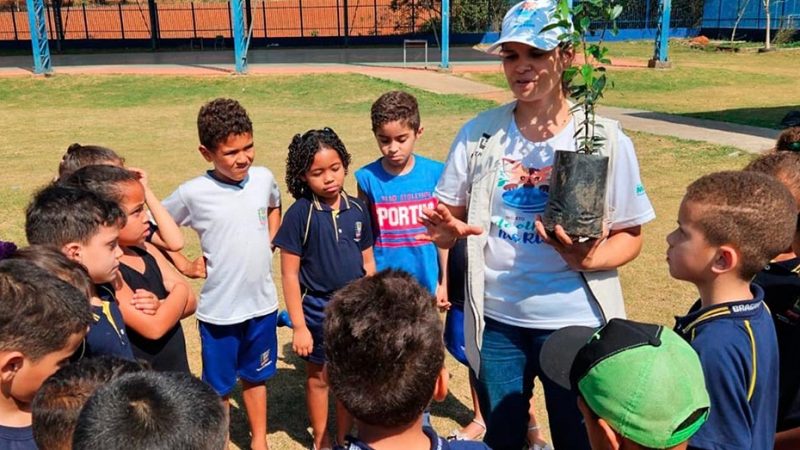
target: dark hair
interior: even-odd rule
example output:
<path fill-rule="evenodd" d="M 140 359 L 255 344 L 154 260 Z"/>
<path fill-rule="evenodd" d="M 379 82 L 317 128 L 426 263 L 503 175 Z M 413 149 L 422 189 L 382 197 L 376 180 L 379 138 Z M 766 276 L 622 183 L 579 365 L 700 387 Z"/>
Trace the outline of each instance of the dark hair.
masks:
<path fill-rule="evenodd" d="M 410 128 L 415 132 L 419 131 L 421 122 L 418 103 L 415 97 L 407 92 L 399 91 L 392 91 L 382 94 L 372 105 L 371 110 L 372 132 L 376 132 L 378 128 L 389 122 L 399 121 Z"/>
<path fill-rule="evenodd" d="M 216 151 L 217 146 L 228 139 L 232 135 L 253 134 L 253 128 L 252 123 L 245 109 L 236 100 L 224 98 L 218 98 L 203 105 L 199 112 L 197 122 L 200 143 L 209 151 Z"/>
<path fill-rule="evenodd" d="M 46 380 L 37 393 L 32 403 L 33 429 L 34 439 L 40 450 L 71 450 L 73 434 L 81 410 L 88 399 L 98 388 L 125 374 L 143 371 L 142 366 L 135 362 L 107 356 L 84 359 L 64 366 Z"/>
<path fill-rule="evenodd" d="M 70 337 L 77 333 L 85 333 L 92 320 L 89 302 L 84 294 L 74 287 L 28 261 L 10 259 L 0 261 L 0 351 L 19 351 L 31 360 L 36 361 L 47 355 L 64 349 Z"/>
<path fill-rule="evenodd" d="M 86 295 L 87 300 L 95 295 L 94 286 L 88 273 L 84 266 L 79 263 L 69 259 L 58 249 L 54 247 L 45 245 L 33 245 L 25 248 L 19 249 L 13 254 L 12 258 L 22 260 L 29 261 L 53 275 L 73 286 Z"/>
<path fill-rule="evenodd" d="M 141 177 L 137 173 L 120 167 L 105 165 L 91 165 L 82 168 L 76 171 L 66 179 L 61 182 L 63 185 L 82 189 L 93 192 L 105 198 L 118 203 L 122 202 L 124 198 L 123 183 L 138 182 Z"/>
<path fill-rule="evenodd" d="M 785 129 L 779 136 L 776 143 L 776 151 L 785 151 L 800 152 L 800 126 L 796 126 Z"/>
<path fill-rule="evenodd" d="M 793 195 L 797 204 L 800 205 L 800 153 L 781 151 L 779 152 L 772 152 L 761 155 L 749 163 L 743 170 L 764 173 L 775 177 L 785 185 Z"/>
<path fill-rule="evenodd" d="M 26 221 L 25 228 L 27 240 L 31 244 L 53 245 L 59 248 L 71 242 L 87 243 L 92 237 L 98 233 L 101 226 L 117 226 L 122 228 L 126 221 L 126 214 L 116 202 L 105 199 L 95 193 L 71 187 L 50 185 L 36 193 L 26 211 Z"/>
<path fill-rule="evenodd" d="M 791 245 L 796 227 L 798 210 L 794 198 L 786 187 L 773 176 L 751 171 L 728 171 L 714 173 L 704 176 L 689 185 L 683 202 L 691 202 L 700 207 L 700 217 L 697 224 L 709 243 L 716 246 L 728 244 L 734 246 L 741 254 L 740 277 L 748 280 L 761 270 L 771 259 L 787 249 Z"/>
<path fill-rule="evenodd" d="M 288 148 L 288 154 L 286 162 L 286 182 L 289 192 L 296 199 L 312 195 L 307 188 L 307 183 L 300 178 L 308 171 L 312 164 L 316 153 L 324 148 L 333 150 L 337 152 L 341 160 L 346 174 L 351 160 L 351 156 L 338 136 L 331 128 L 326 127 L 319 130 L 309 130 L 304 135 L 296 134 L 293 138 Z"/>
<path fill-rule="evenodd" d="M 433 296 L 408 273 L 394 270 L 384 270 L 375 275 L 357 280 L 336 292 L 326 310 L 326 319 L 324 324 L 327 364 L 330 385 L 336 397 L 355 418 L 371 425 L 393 427 L 411 423 L 419 417 L 432 398 L 437 378 L 444 364 L 444 348 L 440 321 Z"/>
<path fill-rule="evenodd" d="M 139 372 L 125 375 L 98 389 L 86 403 L 80 414 L 73 438 L 73 449 L 78 450 L 111 450 L 135 448 L 141 450 L 203 449 L 224 450 L 227 440 L 228 420 L 221 399 L 211 387 L 189 374 L 177 372 Z"/>
<path fill-rule="evenodd" d="M 109 164 L 122 166 L 125 160 L 113 150 L 105 147 L 94 145 L 82 145 L 75 143 L 68 147 L 59 165 L 59 178 L 63 179 L 82 167 L 90 165 L 96 165 Z"/>

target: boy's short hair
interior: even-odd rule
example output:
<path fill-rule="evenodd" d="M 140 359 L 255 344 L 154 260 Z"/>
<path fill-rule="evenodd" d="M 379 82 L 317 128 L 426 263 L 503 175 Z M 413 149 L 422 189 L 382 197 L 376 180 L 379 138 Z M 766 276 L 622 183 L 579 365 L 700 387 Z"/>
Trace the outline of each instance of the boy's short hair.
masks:
<path fill-rule="evenodd" d="M 224 450 L 227 440 L 228 421 L 226 411 L 220 398 L 212 388 L 192 375 L 178 372 L 141 372 L 124 375 L 97 390 L 88 400 L 80 414 L 73 438 L 73 449 L 78 450 L 111 450 L 135 448 L 143 450 L 195 449 Z"/>
<path fill-rule="evenodd" d="M 85 294 L 88 299 L 94 296 L 94 287 L 90 277 L 85 267 L 79 263 L 68 258 L 58 249 L 54 247 L 45 245 L 34 245 L 17 250 L 12 256 L 12 258 L 31 262 L 51 274 L 75 287 L 80 291 Z"/>
<path fill-rule="evenodd" d="M 582 397 L 591 411 L 604 420 L 618 433 L 637 444 L 651 448 L 670 448 L 688 440 L 705 422 L 709 414 L 710 402 L 700 359 L 690 345 L 673 331 L 660 325 L 640 323 L 622 319 L 613 319 L 601 329 L 579 326 L 565 327 L 552 334 L 543 345 L 540 355 L 540 364 L 544 373 L 550 380 Z"/>
<path fill-rule="evenodd" d="M 357 280 L 338 291 L 328 305 L 324 327 L 329 381 L 335 396 L 355 418 L 372 425 L 390 427 L 409 424 L 418 418 L 432 399 L 437 378 L 444 364 L 444 349 L 441 326 L 434 299 L 410 274 L 402 271 L 384 270 L 375 275 Z"/>
<path fill-rule="evenodd" d="M 794 196 L 797 204 L 800 205 L 800 152 L 790 152 L 783 151 L 779 152 L 773 152 L 764 154 L 751 161 L 743 170 L 758 172 L 773 176 L 783 183 Z"/>
<path fill-rule="evenodd" d="M 218 98 L 207 103 L 200 109 L 197 120 L 198 131 L 200 143 L 209 151 L 215 151 L 218 145 L 228 139 L 232 135 L 253 134 L 253 128 L 252 123 L 246 111 L 237 100 L 224 98 Z"/>
<path fill-rule="evenodd" d="M 407 92 L 399 91 L 390 91 L 380 96 L 372 105 L 371 110 L 372 132 L 376 132 L 378 128 L 389 122 L 399 121 L 407 126 L 416 132 L 419 131 L 421 123 L 418 103 L 415 97 Z"/>
<path fill-rule="evenodd" d="M 701 207 L 701 214 L 697 224 L 710 244 L 718 246 L 727 244 L 732 245 L 741 253 L 739 275 L 744 279 L 749 280 L 757 273 L 773 258 L 790 247 L 796 227 L 798 210 L 795 201 L 788 189 L 773 176 L 751 171 L 724 171 L 710 174 L 702 177 L 690 184 L 684 197 L 684 202 L 691 202 Z"/>
<path fill-rule="evenodd" d="M 25 229 L 27 239 L 30 244 L 52 245 L 59 248 L 71 242 L 87 243 L 99 230 L 100 226 L 114 226 L 123 227 L 126 221 L 126 214 L 116 202 L 105 199 L 94 193 L 81 189 L 55 185 L 50 185 L 36 193 L 27 209 Z"/>
<path fill-rule="evenodd" d="M 120 166 L 124 164 L 124 159 L 113 150 L 105 147 L 94 145 L 83 145 L 75 143 L 68 147 L 59 165 L 59 178 L 63 179 L 82 167 L 90 165 L 100 165 L 111 164 Z"/>
<path fill-rule="evenodd" d="M 31 361 L 37 361 L 48 354 L 62 350 L 67 346 L 69 338 L 76 333 L 85 333 L 92 320 L 89 301 L 86 296 L 74 287 L 28 261 L 11 259 L 0 261 L 0 351 L 20 351 Z"/>
<path fill-rule="evenodd" d="M 800 152 L 800 126 L 796 126 L 785 129 L 779 136 L 776 143 L 776 151 L 785 151 Z"/>
<path fill-rule="evenodd" d="M 136 362 L 107 356 L 88 358 L 64 366 L 44 382 L 32 401 L 33 435 L 39 450 L 68 450 L 72 448 L 73 433 L 81 410 L 88 399 L 98 388 L 125 374 L 143 371 L 142 366 Z"/>
<path fill-rule="evenodd" d="M 81 168 L 73 173 L 67 178 L 60 181 L 63 185 L 91 191 L 107 199 L 119 203 L 123 201 L 124 193 L 121 184 L 132 182 L 139 182 L 140 176 L 135 172 L 119 167 L 107 165 L 89 165 Z"/>

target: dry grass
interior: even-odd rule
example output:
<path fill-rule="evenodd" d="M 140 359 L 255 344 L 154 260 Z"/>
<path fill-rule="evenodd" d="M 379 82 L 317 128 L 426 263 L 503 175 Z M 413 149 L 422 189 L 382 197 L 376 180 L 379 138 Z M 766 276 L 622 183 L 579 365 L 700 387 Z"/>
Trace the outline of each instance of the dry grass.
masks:
<path fill-rule="evenodd" d="M 218 95 L 238 98 L 247 107 L 254 121 L 258 164 L 270 167 L 283 185 L 285 150 L 293 134 L 314 127 L 331 126 L 340 134 L 353 155 L 353 169 L 373 160 L 378 154 L 369 126 L 368 106 L 382 92 L 400 86 L 356 75 L 320 75 L 316 76 L 224 78 L 106 77 L 57 77 L 53 79 L 0 79 L 0 118 L 6 131 L 0 135 L 3 183 L 0 187 L 0 238 L 24 243 L 24 209 L 33 190 L 51 180 L 63 150 L 72 142 L 104 144 L 116 149 L 127 158 L 127 164 L 148 169 L 155 192 L 163 196 L 171 192 L 177 185 L 207 169 L 196 149 L 195 116 L 201 103 Z M 683 313 L 695 295 L 690 286 L 669 280 L 664 257 L 664 237 L 674 224 L 678 203 L 686 185 L 702 174 L 716 170 L 742 167 L 749 158 L 731 149 L 641 134 L 633 134 L 645 184 L 659 217 L 645 228 L 645 247 L 640 257 L 621 271 L 630 317 L 670 325 L 673 315 Z M 291 332 L 280 328 L 278 374 L 268 382 L 270 441 L 273 449 L 297 449 L 310 447 L 303 391 L 303 363 L 290 351 Z M 490 104 L 457 96 L 441 96 L 413 91 L 419 98 L 426 130 L 418 148 L 420 153 L 443 161 L 458 127 L 477 112 Z M 470 420 L 471 405 L 465 369 L 448 356 L 447 363 L 451 373 L 451 393 L 446 402 L 433 406 L 433 423 L 442 435 Z M 246 418 L 238 397 L 232 415 L 232 443 L 239 447 L 248 447 Z M 200 362 L 196 324 L 189 318 L 184 323 L 192 370 L 199 374 Z M 193 256 L 199 253 L 196 237 L 188 232 L 187 254 Z M 543 401 L 537 393 L 540 419 L 544 419 Z M 348 177 L 347 188 L 354 192 L 353 176 Z M 275 259 L 276 284 L 280 281 Z"/>

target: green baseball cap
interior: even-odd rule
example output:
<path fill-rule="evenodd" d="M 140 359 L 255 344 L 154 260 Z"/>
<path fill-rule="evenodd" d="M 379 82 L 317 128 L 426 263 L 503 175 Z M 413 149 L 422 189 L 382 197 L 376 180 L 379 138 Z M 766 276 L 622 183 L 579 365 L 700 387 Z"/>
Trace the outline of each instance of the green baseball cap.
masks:
<path fill-rule="evenodd" d="M 575 326 L 560 329 L 548 338 L 541 351 L 540 363 L 545 376 L 563 387 L 580 395 L 592 411 L 607 422 L 614 430 L 635 443 L 652 448 L 668 448 L 688 440 L 705 422 L 708 416 L 710 403 L 699 358 L 690 345 L 670 329 L 661 326 L 613 318 L 606 326 L 598 329 Z"/>

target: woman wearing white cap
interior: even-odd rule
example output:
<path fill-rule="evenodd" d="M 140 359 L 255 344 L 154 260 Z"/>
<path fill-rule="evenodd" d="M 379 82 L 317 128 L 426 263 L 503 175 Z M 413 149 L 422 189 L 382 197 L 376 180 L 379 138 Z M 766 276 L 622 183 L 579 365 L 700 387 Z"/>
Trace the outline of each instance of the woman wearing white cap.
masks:
<path fill-rule="evenodd" d="M 624 307 L 616 268 L 636 258 L 642 246 L 641 225 L 656 217 L 640 180 L 638 164 L 632 143 L 616 122 L 598 117 L 599 133 L 606 138 L 601 153 L 610 157 L 604 238 L 582 242 L 573 241 L 558 225 L 553 239 L 547 237 L 538 219 L 547 201 L 549 177 L 555 150 L 575 150 L 576 118 L 572 116 L 561 76 L 573 61 L 574 49 L 559 40 L 564 29 L 540 30 L 553 21 L 556 4 L 551 0 L 532 0 L 514 5 L 504 18 L 500 40 L 486 51 L 500 54 L 509 87 L 516 101 L 480 114 L 464 125 L 455 139 L 435 193 L 440 202 L 435 210 L 427 210 L 427 238 L 444 248 L 452 247 L 457 239 L 467 238 L 468 292 L 465 308 L 465 341 L 470 367 L 477 373 L 479 402 L 487 425 L 486 443 L 495 450 L 518 449 L 524 446 L 528 419 L 528 400 L 532 394 L 534 378 L 539 377 L 539 354 L 542 344 L 553 331 L 571 325 L 598 327 L 614 317 L 624 317 Z M 574 395 L 541 377 L 555 449 L 581 450 L 590 448 Z"/>

